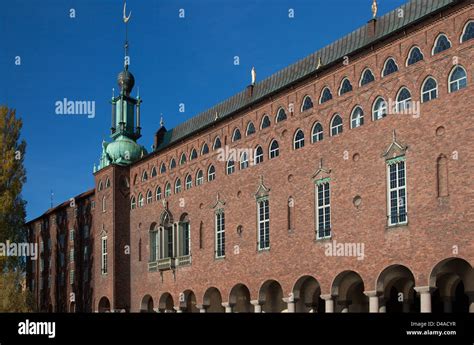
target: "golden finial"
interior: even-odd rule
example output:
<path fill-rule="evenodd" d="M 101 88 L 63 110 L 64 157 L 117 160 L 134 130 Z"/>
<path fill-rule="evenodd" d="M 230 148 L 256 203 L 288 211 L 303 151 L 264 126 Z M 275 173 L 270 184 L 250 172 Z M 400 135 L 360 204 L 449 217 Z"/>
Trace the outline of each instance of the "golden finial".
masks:
<path fill-rule="evenodd" d="M 123 20 L 125 24 L 130 20 L 131 14 L 131 10 L 127 18 L 126 13 L 126 3 L 124 0 L 123 15 Z"/>
<path fill-rule="evenodd" d="M 256 71 L 254 67 L 252 67 L 251 74 L 251 85 L 255 85 L 256 79 Z"/>
<path fill-rule="evenodd" d="M 377 14 L 378 7 L 377 5 L 377 1 L 375 0 L 373 0 L 372 9 L 373 18 L 376 18 Z"/>

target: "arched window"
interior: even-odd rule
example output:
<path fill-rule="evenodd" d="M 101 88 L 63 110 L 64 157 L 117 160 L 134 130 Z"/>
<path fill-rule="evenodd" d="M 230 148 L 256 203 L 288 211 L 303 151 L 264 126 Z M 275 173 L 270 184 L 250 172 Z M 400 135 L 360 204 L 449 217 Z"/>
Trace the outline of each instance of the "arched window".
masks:
<path fill-rule="evenodd" d="M 341 117 L 337 114 L 335 114 L 331 122 L 331 136 L 335 136 L 338 135 L 343 132 L 343 122 Z"/>
<path fill-rule="evenodd" d="M 474 21 L 470 20 L 465 26 L 463 30 L 463 32 L 461 36 L 461 43 L 465 42 L 473 38 L 474 38 Z"/>
<path fill-rule="evenodd" d="M 176 166 L 176 162 L 174 158 L 172 158 L 170 162 L 170 170 L 174 169 Z"/>
<path fill-rule="evenodd" d="M 298 129 L 295 134 L 294 137 L 293 144 L 293 148 L 296 150 L 304 147 L 304 132 L 300 129 Z"/>
<path fill-rule="evenodd" d="M 187 159 L 186 160 L 186 156 L 184 152 L 183 154 L 182 152 L 180 160 L 180 165 L 181 165 L 185 164 Z"/>
<path fill-rule="evenodd" d="M 449 81 L 449 91 L 450 93 L 455 92 L 464 88 L 467 87 L 467 76 L 466 72 L 464 68 L 460 66 L 455 66 L 452 70 L 450 74 Z"/>
<path fill-rule="evenodd" d="M 111 185 L 110 179 L 107 177 L 105 185 L 105 188 L 109 188 Z"/>
<path fill-rule="evenodd" d="M 157 176 L 157 171 L 155 166 L 154 165 L 151 171 L 151 176 L 152 178 Z"/>
<path fill-rule="evenodd" d="M 317 122 L 313 125 L 312 132 L 312 143 L 313 143 L 324 140 L 323 139 L 323 129 L 322 125 L 318 122 Z"/>
<path fill-rule="evenodd" d="M 422 92 L 421 90 L 422 98 L 421 96 L 422 100 L 423 103 L 428 102 L 431 100 L 438 98 L 438 88 L 436 80 L 432 77 L 427 77 L 422 86 Z"/>
<path fill-rule="evenodd" d="M 233 160 L 229 160 L 227 163 L 226 167 L 226 171 L 227 175 L 229 175 L 233 173 L 234 173 L 235 169 L 235 162 Z"/>
<path fill-rule="evenodd" d="M 390 59 L 387 59 L 384 65 L 382 76 L 384 77 L 398 71 L 398 67 L 394 59 L 392 58 L 388 58 Z"/>
<path fill-rule="evenodd" d="M 396 112 L 400 112 L 411 109 L 411 94 L 409 90 L 407 88 L 403 87 L 399 92 L 397 97 L 396 106 Z"/>
<path fill-rule="evenodd" d="M 188 190 L 192 188 L 192 178 L 190 174 L 188 174 L 185 179 L 185 186 L 186 190 Z"/>
<path fill-rule="evenodd" d="M 168 181 L 165 186 L 165 197 L 169 197 L 171 194 L 171 185 Z"/>
<path fill-rule="evenodd" d="M 100 180 L 98 186 L 98 191 L 102 191 L 103 189 L 103 184 L 102 180 Z"/>
<path fill-rule="evenodd" d="M 450 48 L 451 48 L 451 43 L 445 34 L 440 34 L 435 41 L 435 43 L 433 47 L 432 54 L 433 55 L 440 53 Z"/>
<path fill-rule="evenodd" d="M 144 172 L 143 170 L 142 177 L 142 182 L 147 181 L 148 179 L 148 175 L 146 169 Z"/>
<path fill-rule="evenodd" d="M 196 175 L 196 186 L 198 186 L 202 185 L 204 180 L 203 179 L 203 171 L 201 170 L 199 170 Z"/>
<path fill-rule="evenodd" d="M 351 128 L 356 128 L 362 126 L 364 123 L 364 113 L 361 107 L 358 106 L 353 109 L 351 116 Z"/>
<path fill-rule="evenodd" d="M 312 108 L 313 108 L 313 103 L 311 97 L 308 95 L 307 94 L 304 98 L 302 103 L 301 112 L 308 110 Z"/>
<path fill-rule="evenodd" d="M 162 191 L 160 186 L 159 185 L 156 189 L 156 198 L 157 202 L 159 200 L 161 200 L 162 196 Z"/>
<path fill-rule="evenodd" d="M 233 142 L 237 141 L 241 139 L 241 134 L 239 129 L 237 128 L 235 128 L 233 132 L 232 138 L 232 142 Z"/>
<path fill-rule="evenodd" d="M 339 95 L 343 95 L 344 94 L 352 91 L 353 89 L 353 88 L 348 78 L 344 78 L 341 83 L 341 85 L 339 91 Z"/>
<path fill-rule="evenodd" d="M 175 182 L 175 194 L 177 194 L 181 192 L 181 181 L 179 177 Z"/>
<path fill-rule="evenodd" d="M 132 196 L 131 201 L 131 208 L 133 211 L 136 207 L 136 200 L 135 196 Z"/>
<path fill-rule="evenodd" d="M 407 62 L 406 64 L 407 66 L 412 65 L 420 61 L 424 60 L 424 57 L 419 47 L 415 46 L 411 48 L 411 49 L 409 52 Z"/>
<path fill-rule="evenodd" d="M 282 108 L 280 108 L 277 113 L 276 119 L 276 123 L 278 123 L 287 119 L 287 116 L 285 110 Z"/>
<path fill-rule="evenodd" d="M 162 163 L 160 169 L 160 173 L 162 174 L 166 173 L 166 167 L 164 163 Z"/>
<path fill-rule="evenodd" d="M 327 87 L 325 87 L 322 91 L 319 103 L 322 104 L 332 99 L 332 94 L 329 88 Z"/>
<path fill-rule="evenodd" d="M 213 150 L 215 150 L 221 148 L 221 142 L 219 137 L 216 137 L 214 141 Z"/>
<path fill-rule="evenodd" d="M 360 86 L 363 86 L 376 80 L 371 70 L 366 68 L 362 74 L 362 76 L 360 82 Z"/>
<path fill-rule="evenodd" d="M 193 148 L 190 155 L 190 161 L 191 161 L 197 158 L 198 156 L 197 151 Z"/>
<path fill-rule="evenodd" d="M 269 155 L 270 159 L 271 159 L 275 158 L 279 156 L 279 145 L 277 141 L 273 139 L 269 147 Z"/>
<path fill-rule="evenodd" d="M 249 164 L 249 162 L 248 153 L 244 151 L 244 152 L 241 153 L 240 158 L 240 170 L 244 170 L 244 169 L 248 168 Z"/>
<path fill-rule="evenodd" d="M 104 196 L 102 200 L 102 212 L 105 212 L 106 210 L 106 197 Z"/>
<path fill-rule="evenodd" d="M 141 192 L 138 196 L 138 207 L 143 207 L 144 205 L 144 198 Z"/>
<path fill-rule="evenodd" d="M 215 180 L 216 175 L 216 171 L 214 166 L 212 165 L 210 165 L 208 169 L 208 180 L 209 182 Z"/>
<path fill-rule="evenodd" d="M 379 120 L 386 116 L 387 114 L 387 104 L 385 100 L 381 97 L 378 97 L 374 103 L 372 112 L 373 114 L 373 119 L 374 121 Z"/>
<path fill-rule="evenodd" d="M 269 118 L 266 114 L 262 119 L 261 125 L 261 129 L 266 129 L 264 128 L 270 127 L 271 123 Z"/>
<path fill-rule="evenodd" d="M 257 148 L 255 150 L 255 154 L 254 161 L 256 165 L 262 163 L 264 158 L 263 154 L 263 150 L 261 146 L 257 146 Z"/>
<path fill-rule="evenodd" d="M 151 190 L 148 190 L 146 196 L 146 203 L 149 204 L 153 201 L 153 196 Z"/>
<path fill-rule="evenodd" d="M 209 153 L 209 148 L 207 144 L 208 143 L 204 143 L 201 150 L 201 155 L 204 155 Z"/>
<path fill-rule="evenodd" d="M 246 135 L 248 136 L 254 134 L 256 132 L 254 124 L 251 122 L 249 122 L 247 126 Z"/>

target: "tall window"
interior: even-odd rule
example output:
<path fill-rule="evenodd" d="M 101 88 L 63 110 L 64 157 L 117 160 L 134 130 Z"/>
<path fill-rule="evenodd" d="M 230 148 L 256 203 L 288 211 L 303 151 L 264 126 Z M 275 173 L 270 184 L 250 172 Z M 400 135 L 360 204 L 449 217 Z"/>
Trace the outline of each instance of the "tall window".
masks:
<path fill-rule="evenodd" d="M 160 173 L 162 174 L 166 173 L 166 167 L 164 163 L 162 163 L 160 169 Z"/>
<path fill-rule="evenodd" d="M 235 162 L 233 160 L 229 160 L 227 163 L 226 170 L 227 175 L 229 175 L 233 173 L 234 173 L 235 169 Z"/>
<path fill-rule="evenodd" d="M 190 155 L 190 160 L 193 160 L 197 158 L 198 156 L 197 151 L 193 148 Z"/>
<path fill-rule="evenodd" d="M 361 107 L 356 107 L 353 111 L 351 115 L 351 128 L 356 128 L 362 126 L 364 123 L 364 115 L 363 111 Z"/>
<path fill-rule="evenodd" d="M 283 121 L 287 119 L 287 116 L 285 110 L 282 108 L 281 107 L 278 111 L 276 118 L 276 123 Z"/>
<path fill-rule="evenodd" d="M 433 49 L 432 54 L 433 55 L 440 53 L 450 48 L 451 48 L 451 43 L 445 34 L 440 34 L 437 38 L 434 45 Z"/>
<path fill-rule="evenodd" d="M 208 143 L 204 143 L 203 147 L 202 145 L 201 155 L 204 155 L 209 153 L 209 148 L 207 144 Z"/>
<path fill-rule="evenodd" d="M 188 174 L 185 180 L 185 186 L 186 190 L 188 190 L 192 188 L 192 178 L 190 174 Z"/>
<path fill-rule="evenodd" d="M 466 72 L 463 67 L 459 66 L 456 66 L 451 72 L 449 79 L 449 91 L 450 93 L 455 92 L 464 88 L 467 87 L 467 77 Z"/>
<path fill-rule="evenodd" d="M 407 222 L 407 216 L 406 174 L 405 159 L 404 156 L 392 159 L 387 162 L 388 182 L 388 198 L 389 216 L 388 214 L 389 225 L 393 225 L 402 224 Z"/>
<path fill-rule="evenodd" d="M 162 196 L 162 191 L 160 186 L 159 185 L 156 189 L 156 198 L 157 202 L 159 200 L 161 200 Z"/>
<path fill-rule="evenodd" d="M 411 49 L 408 56 L 407 62 L 407 66 L 411 65 L 423 60 L 424 58 L 424 57 L 420 49 L 421 48 L 414 46 L 416 47 L 411 48 Z"/>
<path fill-rule="evenodd" d="M 331 236 L 331 217 L 330 194 L 330 182 L 328 178 L 316 181 L 316 216 L 317 222 L 316 227 L 317 237 L 318 239 L 327 238 Z"/>
<path fill-rule="evenodd" d="M 165 186 L 165 197 L 169 197 L 171 194 L 171 186 L 169 182 L 167 182 L 167 184 Z"/>
<path fill-rule="evenodd" d="M 294 143 L 293 148 L 296 150 L 304 147 L 304 133 L 300 128 L 295 134 L 294 139 Z"/>
<path fill-rule="evenodd" d="M 320 101 L 319 103 L 322 104 L 332 99 L 332 95 L 330 89 L 327 87 L 325 87 L 322 92 L 321 94 Z"/>
<path fill-rule="evenodd" d="M 143 207 L 144 205 L 144 199 L 143 194 L 140 193 L 138 196 L 138 207 Z"/>
<path fill-rule="evenodd" d="M 406 110 L 410 110 L 411 106 L 411 95 L 410 91 L 406 88 L 404 86 L 399 92 L 396 102 L 396 111 L 398 112 L 402 112 Z"/>
<path fill-rule="evenodd" d="M 386 116 L 387 114 L 387 104 L 385 100 L 381 97 L 378 97 L 374 103 L 373 110 L 373 120 L 379 120 Z"/>
<path fill-rule="evenodd" d="M 203 183 L 203 172 L 204 171 L 200 170 L 197 172 L 196 179 L 196 186 L 202 185 Z"/>
<path fill-rule="evenodd" d="M 179 235 L 178 233 L 179 239 L 179 256 L 188 256 L 191 254 L 190 251 L 190 224 L 188 219 L 187 214 L 179 224 Z"/>
<path fill-rule="evenodd" d="M 318 122 L 316 122 L 313 127 L 312 132 L 312 143 L 313 143 L 324 140 L 323 139 L 323 129 L 322 125 Z"/>
<path fill-rule="evenodd" d="M 241 139 L 241 134 L 239 129 L 237 128 L 235 128 L 232 137 L 232 142 L 233 142 L 237 141 Z"/>
<path fill-rule="evenodd" d="M 213 150 L 215 150 L 221 148 L 221 142 L 219 137 L 216 137 L 214 141 Z"/>
<path fill-rule="evenodd" d="M 269 154 L 270 159 L 271 159 L 275 158 L 279 156 L 279 145 L 277 141 L 275 140 L 273 140 L 270 145 Z"/>
<path fill-rule="evenodd" d="M 269 224 L 269 200 L 267 198 L 257 201 L 258 213 L 258 250 L 270 249 Z"/>
<path fill-rule="evenodd" d="M 144 172 L 143 170 L 142 177 L 142 182 L 147 181 L 148 179 L 148 175 L 146 169 Z"/>
<path fill-rule="evenodd" d="M 251 122 L 249 122 L 247 126 L 246 135 L 248 136 L 254 134 L 256 132 L 254 124 Z"/>
<path fill-rule="evenodd" d="M 170 162 L 170 170 L 174 169 L 176 166 L 176 162 L 174 158 L 172 158 Z"/>
<path fill-rule="evenodd" d="M 428 77 L 423 84 L 422 89 L 422 102 L 424 103 L 437 98 L 438 96 L 438 90 L 437 83 L 435 79 L 431 77 Z"/>
<path fill-rule="evenodd" d="M 240 159 L 240 169 L 242 170 L 248 168 L 249 164 L 248 152 L 242 152 Z"/>
<path fill-rule="evenodd" d="M 187 154 L 183 153 L 181 155 L 180 161 L 180 165 L 181 165 L 185 164 L 187 159 L 186 160 L 186 155 Z"/>
<path fill-rule="evenodd" d="M 262 147 L 258 146 L 255 151 L 255 154 L 254 161 L 256 165 L 262 163 L 264 158 L 263 153 L 263 151 Z"/>
<path fill-rule="evenodd" d="M 262 119 L 261 125 L 261 129 L 266 129 L 264 128 L 270 127 L 271 123 L 269 118 L 266 114 Z"/>
<path fill-rule="evenodd" d="M 216 212 L 215 219 L 215 237 L 216 235 L 215 243 L 216 245 L 215 250 L 215 254 L 216 258 L 224 257 L 225 255 L 225 215 L 223 210 L 219 210 Z"/>
<path fill-rule="evenodd" d="M 135 196 L 132 196 L 131 201 L 131 208 L 132 210 L 136 208 L 136 200 Z"/>
<path fill-rule="evenodd" d="M 344 94 L 352 91 L 353 89 L 353 88 L 348 78 L 344 78 L 342 82 L 341 81 L 341 86 L 339 91 L 339 95 L 343 95 Z"/>
<path fill-rule="evenodd" d="M 155 262 L 158 260 L 159 252 L 159 239 L 158 232 L 155 225 L 155 227 L 149 232 L 150 238 L 150 257 L 149 261 L 151 262 Z"/>
<path fill-rule="evenodd" d="M 308 96 L 305 96 L 302 103 L 302 107 L 301 110 L 302 112 L 310 109 L 313 108 L 313 103 L 311 97 L 307 95 Z"/>
<path fill-rule="evenodd" d="M 103 236 L 101 239 L 101 273 L 103 274 L 107 274 L 107 236 Z"/>
<path fill-rule="evenodd" d="M 208 180 L 209 182 L 214 180 L 216 175 L 216 171 L 214 166 L 212 165 L 210 165 L 208 169 Z"/>
<path fill-rule="evenodd" d="M 363 73 L 361 78 L 360 85 L 361 86 L 363 86 L 369 83 L 374 81 L 375 79 L 375 78 L 371 70 L 370 69 L 366 69 Z"/>
<path fill-rule="evenodd" d="M 175 183 L 175 194 L 177 194 L 181 192 L 181 180 L 178 178 Z"/>
<path fill-rule="evenodd" d="M 335 115 L 332 120 L 331 123 L 331 136 L 335 136 L 338 135 L 343 132 L 343 124 L 342 119 L 339 115 Z"/>
<path fill-rule="evenodd" d="M 149 190 L 148 189 L 146 196 L 146 203 L 149 204 L 152 202 L 153 198 L 152 192 Z"/>
<path fill-rule="evenodd" d="M 461 39 L 461 43 L 465 42 L 473 38 L 474 38 L 474 21 L 469 21 L 465 26 Z"/>
<path fill-rule="evenodd" d="M 157 170 L 155 166 L 154 166 L 151 171 L 151 176 L 152 178 L 157 176 Z"/>
<path fill-rule="evenodd" d="M 392 58 L 390 58 L 386 60 L 382 74 L 383 77 L 387 76 L 398 71 L 398 67 L 394 59 Z"/>

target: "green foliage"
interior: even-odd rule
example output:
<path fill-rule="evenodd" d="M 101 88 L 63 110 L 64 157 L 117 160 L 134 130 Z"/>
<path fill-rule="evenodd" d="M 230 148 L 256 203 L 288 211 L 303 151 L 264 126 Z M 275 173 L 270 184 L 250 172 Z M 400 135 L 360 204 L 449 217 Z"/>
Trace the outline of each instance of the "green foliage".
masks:
<path fill-rule="evenodd" d="M 34 307 L 34 301 L 32 293 L 25 288 L 25 283 L 24 274 L 18 271 L 8 271 L 10 272 L 5 272 L 0 275 L 0 312 L 32 312 Z"/>

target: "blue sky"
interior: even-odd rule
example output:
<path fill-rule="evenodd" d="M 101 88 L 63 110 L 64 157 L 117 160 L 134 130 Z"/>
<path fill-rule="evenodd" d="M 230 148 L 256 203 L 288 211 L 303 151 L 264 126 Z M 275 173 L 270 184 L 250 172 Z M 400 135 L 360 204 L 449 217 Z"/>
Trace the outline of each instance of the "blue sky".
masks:
<path fill-rule="evenodd" d="M 113 87 L 117 90 L 116 77 L 123 67 L 123 45 L 125 29 L 122 20 L 122 0 L 20 0 L 12 1 L 0 0 L 0 30 L 2 38 L 2 47 L 0 51 L 0 103 L 16 109 L 18 114 L 24 120 L 23 136 L 27 143 L 25 162 L 28 180 L 22 193 L 27 203 L 27 218 L 31 219 L 40 215 L 50 207 L 50 191 L 54 190 L 54 206 L 93 187 L 92 167 L 100 157 L 102 139 L 108 139 L 110 124 L 110 99 Z M 202 111 L 244 89 L 250 82 L 250 67 L 256 66 L 257 80 L 261 80 L 332 42 L 367 22 L 371 17 L 371 0 L 127 0 L 127 9 L 133 11 L 129 26 L 130 68 L 136 79 L 134 96 L 139 85 L 142 100 L 142 137 L 139 142 L 149 150 L 163 113 L 166 128 L 171 128 Z M 95 118 L 89 118 L 85 115 L 55 115 L 55 102 L 63 99 L 95 101 Z M 403 4 L 406 0 L 379 0 L 379 16 Z M 179 103 L 185 103 L 185 113 L 179 113 Z M 185 9 L 185 18 L 179 18 L 179 9 Z M 234 56 L 239 56 L 241 65 L 234 65 Z M 294 18 L 288 18 L 289 8 L 294 9 Z M 15 65 L 17 55 L 21 58 L 21 65 Z M 71 9 L 75 9 L 75 18 L 70 17 Z"/>

